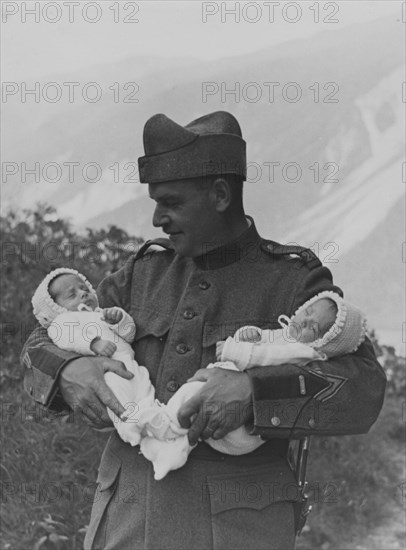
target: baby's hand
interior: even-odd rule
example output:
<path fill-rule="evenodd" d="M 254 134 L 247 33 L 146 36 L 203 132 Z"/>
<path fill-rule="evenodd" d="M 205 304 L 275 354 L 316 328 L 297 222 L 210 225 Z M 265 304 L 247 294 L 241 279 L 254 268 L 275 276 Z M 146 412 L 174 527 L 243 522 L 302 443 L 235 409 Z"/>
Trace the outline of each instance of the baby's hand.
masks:
<path fill-rule="evenodd" d="M 225 341 L 218 341 L 216 345 L 216 357 L 217 361 L 221 361 L 222 353 L 225 343 Z"/>
<path fill-rule="evenodd" d="M 116 351 L 117 347 L 113 342 L 105 340 L 99 338 L 95 338 L 90 345 L 90 349 L 96 354 L 102 356 L 111 357 L 114 353 Z"/>
<path fill-rule="evenodd" d="M 255 327 L 249 326 L 247 327 L 243 327 L 243 328 L 239 330 L 238 335 L 239 341 L 244 342 L 248 342 L 253 343 L 262 341 L 261 340 L 261 330 Z"/>
<path fill-rule="evenodd" d="M 103 309 L 103 317 L 106 322 L 110 324 L 116 324 L 122 319 L 123 315 L 123 313 L 118 309 L 114 307 L 110 308 L 107 308 Z"/>

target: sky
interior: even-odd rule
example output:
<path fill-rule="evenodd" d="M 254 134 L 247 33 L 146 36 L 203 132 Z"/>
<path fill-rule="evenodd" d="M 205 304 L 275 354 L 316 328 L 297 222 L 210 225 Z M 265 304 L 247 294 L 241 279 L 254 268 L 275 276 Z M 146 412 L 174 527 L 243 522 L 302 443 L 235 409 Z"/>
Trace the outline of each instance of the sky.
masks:
<path fill-rule="evenodd" d="M 194 0 L 133 2 L 103 0 L 96 2 L 59 1 L 23 2 L 2 0 L 2 78 L 7 80 L 38 77 L 87 67 L 136 55 L 155 55 L 163 57 L 190 57 L 205 60 L 246 54 L 280 42 L 307 36 L 325 30 L 335 30 L 354 23 L 390 16 L 402 23 L 402 0 L 341 0 L 334 2 L 319 2 L 303 0 L 298 2 L 203 2 Z"/>

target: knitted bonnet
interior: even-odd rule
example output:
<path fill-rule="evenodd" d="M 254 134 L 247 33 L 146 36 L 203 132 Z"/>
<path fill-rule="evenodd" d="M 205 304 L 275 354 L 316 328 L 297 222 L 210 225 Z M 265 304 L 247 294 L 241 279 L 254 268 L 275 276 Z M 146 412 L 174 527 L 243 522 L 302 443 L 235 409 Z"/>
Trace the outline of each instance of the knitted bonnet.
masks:
<path fill-rule="evenodd" d="M 366 318 L 362 311 L 342 298 L 337 293 L 330 291 L 323 291 L 312 298 L 296 310 L 295 315 L 322 298 L 328 298 L 334 301 L 337 307 L 337 314 L 335 322 L 329 330 L 320 338 L 307 344 L 321 353 L 323 353 L 328 357 L 332 357 L 347 354 L 355 351 L 364 340 L 366 333 Z"/>
<path fill-rule="evenodd" d="M 57 316 L 68 311 L 66 308 L 59 305 L 52 299 L 48 289 L 51 282 L 58 276 L 64 274 L 74 274 L 81 278 L 85 283 L 91 293 L 96 294 L 95 290 L 85 276 L 76 270 L 68 268 L 57 268 L 48 274 L 39 285 L 34 294 L 32 299 L 33 311 L 34 315 L 43 327 L 47 328 Z"/>

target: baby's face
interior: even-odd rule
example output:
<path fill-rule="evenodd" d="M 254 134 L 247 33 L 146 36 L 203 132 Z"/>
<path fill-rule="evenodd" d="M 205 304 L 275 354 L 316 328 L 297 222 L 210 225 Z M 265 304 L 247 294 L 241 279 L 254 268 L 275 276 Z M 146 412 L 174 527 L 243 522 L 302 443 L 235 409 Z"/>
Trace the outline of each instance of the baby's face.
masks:
<path fill-rule="evenodd" d="M 85 282 L 78 276 L 74 274 L 63 274 L 52 280 L 49 286 L 49 293 L 56 303 L 70 311 L 77 311 L 80 304 L 85 304 L 93 310 L 98 306 L 98 301 L 95 294 L 91 293 Z"/>
<path fill-rule="evenodd" d="M 293 317 L 289 325 L 288 330 L 289 337 L 299 342 L 304 343 L 312 342 L 324 336 L 334 323 L 336 319 L 337 310 L 334 302 L 327 298 L 322 298 L 303 310 Z"/>

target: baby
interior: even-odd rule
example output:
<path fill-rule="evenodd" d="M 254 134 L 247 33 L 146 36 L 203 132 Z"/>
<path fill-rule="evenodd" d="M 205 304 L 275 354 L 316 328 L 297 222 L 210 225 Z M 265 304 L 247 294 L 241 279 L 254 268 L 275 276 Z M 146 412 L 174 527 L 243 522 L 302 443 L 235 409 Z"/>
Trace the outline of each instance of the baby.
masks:
<path fill-rule="evenodd" d="M 206 368 L 223 368 L 242 371 L 255 366 L 272 366 L 286 363 L 302 365 L 314 360 L 323 360 L 355 351 L 364 339 L 366 331 L 366 319 L 361 311 L 341 298 L 337 293 L 325 291 L 312 298 L 299 308 L 291 319 L 282 314 L 278 320 L 284 329 L 262 331 L 256 327 L 243 327 L 224 342 L 218 342 L 216 351 L 218 362 L 210 365 Z M 141 442 L 141 450 L 145 457 L 153 462 L 156 479 L 161 479 L 171 470 L 179 468 L 185 463 L 191 449 L 186 435 L 167 441 L 160 441 L 152 436 L 144 437 Z M 265 442 L 260 436 L 249 434 L 244 425 L 218 440 L 209 439 L 205 441 L 215 449 L 226 454 L 236 455 L 245 454 L 253 451 Z M 177 413 L 181 405 L 201 389 L 203 382 L 192 381 L 183 385 L 164 407 L 175 426 L 177 422 Z"/>
<path fill-rule="evenodd" d="M 242 327 L 233 338 L 229 338 L 224 342 L 218 342 L 216 348 L 217 359 L 223 361 L 233 361 L 240 371 L 253 366 L 262 366 L 279 365 L 283 363 L 303 364 L 311 360 L 323 360 L 355 351 L 364 339 L 366 330 L 366 320 L 364 315 L 359 309 L 345 301 L 336 293 L 329 291 L 324 291 L 309 300 L 299 308 L 291 319 L 284 315 L 278 317 L 278 322 L 284 328 L 277 330 L 261 330 L 256 327 Z"/>
<path fill-rule="evenodd" d="M 83 274 L 68 268 L 58 268 L 47 275 L 38 287 L 32 299 L 34 314 L 41 325 L 47 328 L 48 335 L 58 347 L 84 355 L 98 355 L 110 357 L 123 362 L 127 369 L 135 376 L 129 381 L 112 372 L 105 372 L 105 380 L 119 401 L 127 409 L 120 419 L 108 408 L 108 413 L 122 439 L 134 446 L 139 444 L 145 430 L 156 438 L 173 438 L 188 432 L 177 424 L 172 427 L 168 416 L 163 413 L 155 399 L 155 391 L 150 381 L 149 374 L 146 368 L 138 365 L 134 358 L 134 352 L 130 344 L 135 338 L 135 325 L 133 319 L 123 309 L 116 307 L 100 309 L 97 296 L 92 286 Z"/>

